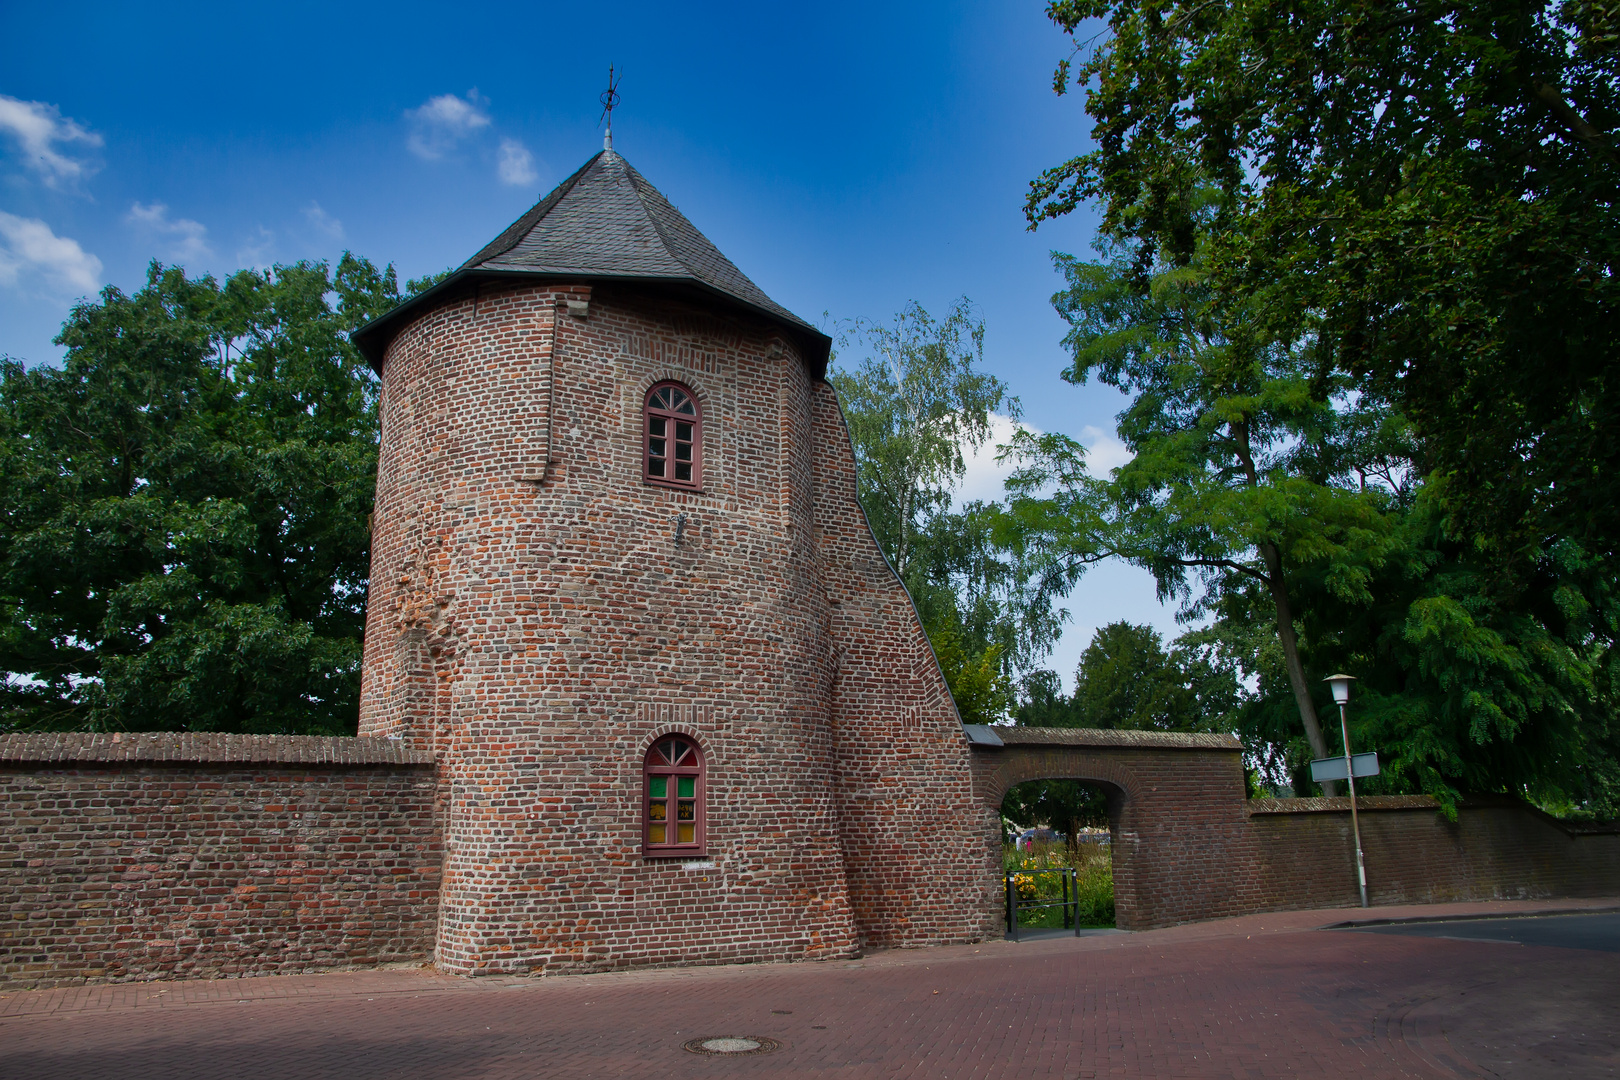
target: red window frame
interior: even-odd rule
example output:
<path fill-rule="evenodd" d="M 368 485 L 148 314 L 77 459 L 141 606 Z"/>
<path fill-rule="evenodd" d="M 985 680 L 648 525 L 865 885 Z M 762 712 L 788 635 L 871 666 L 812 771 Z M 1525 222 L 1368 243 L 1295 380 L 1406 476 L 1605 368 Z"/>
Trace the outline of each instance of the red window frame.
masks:
<path fill-rule="evenodd" d="M 659 736 L 648 749 L 644 759 L 641 810 L 643 833 L 643 854 L 647 857 L 702 857 L 706 852 L 706 772 L 703 752 L 696 739 L 679 733 Z"/>
<path fill-rule="evenodd" d="M 700 489 L 702 481 L 702 408 L 695 393 L 688 386 L 672 381 L 663 381 L 650 388 L 644 400 L 643 475 L 646 483 L 688 490 Z M 689 457 L 681 457 L 683 449 Z"/>

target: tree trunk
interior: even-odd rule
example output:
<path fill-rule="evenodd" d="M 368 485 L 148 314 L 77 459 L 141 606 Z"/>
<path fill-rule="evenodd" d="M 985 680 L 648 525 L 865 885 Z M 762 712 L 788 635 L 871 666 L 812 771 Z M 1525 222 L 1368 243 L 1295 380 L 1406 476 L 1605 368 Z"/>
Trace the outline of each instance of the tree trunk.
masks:
<path fill-rule="evenodd" d="M 1280 551 L 1274 543 L 1267 541 L 1258 545 L 1266 567 L 1268 585 L 1276 607 L 1278 636 L 1284 653 L 1286 669 L 1305 731 L 1313 752 L 1319 758 L 1330 756 L 1299 657 L 1297 638 L 1294 631 L 1291 607 L 1283 574 Z M 1258 487 L 1258 477 L 1250 448 L 1248 423 L 1245 419 L 1229 425 L 1245 475 L 1251 487 Z M 1322 782 L 1324 794 L 1331 797 L 1338 794 L 1336 781 Z"/>
<path fill-rule="evenodd" d="M 1283 649 L 1287 671 L 1308 740 L 1317 758 L 1330 756 L 1304 673 L 1293 624 L 1291 606 L 1282 574 L 1280 553 L 1275 545 L 1268 542 L 1259 546 L 1267 568 L 1268 583 L 1276 607 L 1278 636 Z M 1322 786 L 1325 795 L 1334 796 L 1338 794 L 1336 781 L 1323 781 Z"/>

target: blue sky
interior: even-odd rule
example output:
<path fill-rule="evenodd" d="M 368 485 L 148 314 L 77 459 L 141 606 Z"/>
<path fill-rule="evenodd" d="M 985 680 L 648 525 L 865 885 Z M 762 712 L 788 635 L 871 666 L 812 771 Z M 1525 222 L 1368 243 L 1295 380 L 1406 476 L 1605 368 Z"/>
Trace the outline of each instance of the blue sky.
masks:
<path fill-rule="evenodd" d="M 461 262 L 601 147 L 598 99 L 610 62 L 623 72 L 614 145 L 774 299 L 812 321 L 888 317 L 913 298 L 937 313 L 962 294 L 976 302 L 987 324 L 986 362 L 1022 397 L 1026 422 L 1094 444 L 1098 463 L 1118 462 L 1112 419 L 1124 401 L 1107 387 L 1074 388 L 1061 381 L 1063 324 L 1048 303 L 1058 284 L 1049 251 L 1085 252 L 1095 221 L 1087 212 L 1028 233 L 1020 210 L 1029 179 L 1088 146 L 1081 98 L 1053 95 L 1050 73 L 1070 44 L 1045 18 L 1040 0 L 965 4 L 443 5 L 0 5 L 0 352 L 33 364 L 60 359 L 51 341 L 73 300 L 110 283 L 131 292 L 154 257 L 202 274 L 357 252 L 413 278 Z M 1068 675 L 1094 627 L 1121 617 L 1175 631 L 1144 573 L 1109 566 L 1092 572 L 1069 601 L 1074 623 L 1050 664 Z M 972 494 L 995 494 L 994 470 L 981 458 L 968 482 Z"/>

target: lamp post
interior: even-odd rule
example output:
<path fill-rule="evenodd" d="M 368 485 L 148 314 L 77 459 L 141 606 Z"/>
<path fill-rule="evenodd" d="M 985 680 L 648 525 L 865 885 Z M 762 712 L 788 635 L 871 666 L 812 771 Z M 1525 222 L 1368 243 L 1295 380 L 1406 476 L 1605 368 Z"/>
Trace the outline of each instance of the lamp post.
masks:
<path fill-rule="evenodd" d="M 1350 694 L 1350 686 L 1355 677 L 1344 674 L 1336 674 L 1324 680 L 1330 684 L 1334 700 L 1338 704 L 1341 717 L 1341 730 L 1343 741 L 1346 777 L 1349 788 L 1361 907 L 1369 908 L 1363 853 L 1359 831 L 1353 765 L 1348 737 L 1346 707 Z"/>

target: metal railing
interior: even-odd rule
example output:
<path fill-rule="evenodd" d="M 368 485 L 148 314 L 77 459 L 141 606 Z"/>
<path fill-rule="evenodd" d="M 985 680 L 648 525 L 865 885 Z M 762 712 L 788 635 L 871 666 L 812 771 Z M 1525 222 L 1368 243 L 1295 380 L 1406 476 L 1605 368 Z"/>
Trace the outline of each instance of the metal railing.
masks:
<path fill-rule="evenodd" d="M 1005 913 L 1008 936 L 1015 941 L 1019 941 L 1018 913 L 1024 909 L 1061 907 L 1063 912 L 1063 929 L 1073 928 L 1075 936 L 1080 936 L 1079 899 L 1075 867 L 1059 867 L 1046 869 L 1024 869 L 1005 873 Z M 1054 875 L 1060 875 L 1062 894 L 1060 899 L 1026 901 L 1020 899 L 1016 878 L 1022 876 Z"/>

